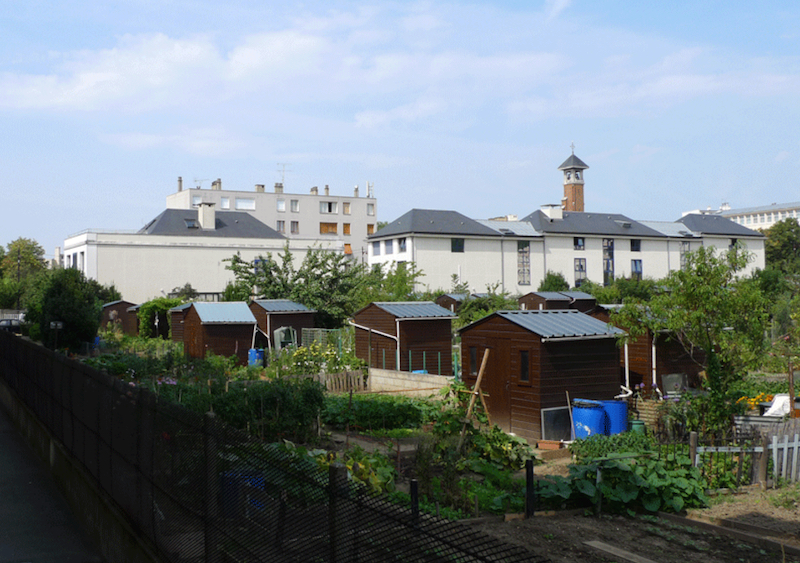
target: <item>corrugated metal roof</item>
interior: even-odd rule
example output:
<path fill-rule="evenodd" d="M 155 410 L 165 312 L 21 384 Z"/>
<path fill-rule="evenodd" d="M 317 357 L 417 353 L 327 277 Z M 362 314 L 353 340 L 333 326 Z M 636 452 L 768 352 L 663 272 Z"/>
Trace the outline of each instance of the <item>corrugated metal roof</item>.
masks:
<path fill-rule="evenodd" d="M 505 318 L 523 328 L 544 338 L 550 339 L 590 337 L 599 337 L 612 338 L 624 332 L 590 316 L 575 310 L 522 310 L 520 311 L 497 311 L 495 315 Z M 462 329 L 462 332 L 477 324 L 482 322 L 483 319 Z"/>
<path fill-rule="evenodd" d="M 595 300 L 594 296 L 585 292 L 577 291 L 566 291 L 562 292 L 558 292 L 563 295 L 575 300 Z"/>
<path fill-rule="evenodd" d="M 396 317 L 401 318 L 455 318 L 456 316 L 451 311 L 432 302 L 376 302 L 374 305 Z"/>
<path fill-rule="evenodd" d="M 267 312 L 315 312 L 305 306 L 287 299 L 270 299 L 268 300 L 265 299 L 261 300 L 255 300 L 255 303 L 265 310 Z"/>
<path fill-rule="evenodd" d="M 208 303 L 194 303 L 193 305 L 199 316 L 202 324 L 256 324 L 256 319 L 245 302 L 210 302 Z"/>
<path fill-rule="evenodd" d="M 558 292 L 550 292 L 542 291 L 540 292 L 534 292 L 534 295 L 538 296 L 546 300 L 561 301 L 569 301 L 570 297 L 562 293 Z"/>

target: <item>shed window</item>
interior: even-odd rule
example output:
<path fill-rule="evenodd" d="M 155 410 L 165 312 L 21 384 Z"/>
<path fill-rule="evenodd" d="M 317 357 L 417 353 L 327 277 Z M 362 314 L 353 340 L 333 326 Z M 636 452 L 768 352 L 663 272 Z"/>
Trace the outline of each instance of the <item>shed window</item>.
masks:
<path fill-rule="evenodd" d="M 451 253 L 464 253 L 464 238 L 451 238 Z"/>
<path fill-rule="evenodd" d="M 477 347 L 471 346 L 473 347 L 469 347 L 469 371 L 470 375 L 477 375 L 478 371 L 478 365 L 477 367 L 478 362 Z"/>
<path fill-rule="evenodd" d="M 529 350 L 520 350 L 520 373 L 519 378 L 520 382 L 530 382 L 530 377 Z"/>

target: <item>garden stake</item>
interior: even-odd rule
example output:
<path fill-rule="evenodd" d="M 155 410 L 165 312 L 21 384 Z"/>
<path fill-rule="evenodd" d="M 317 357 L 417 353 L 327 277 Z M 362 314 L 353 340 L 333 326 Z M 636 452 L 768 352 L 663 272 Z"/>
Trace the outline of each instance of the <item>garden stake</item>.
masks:
<path fill-rule="evenodd" d="M 464 441 L 467 425 L 470 421 L 476 398 L 479 393 L 481 381 L 484 374 L 489 354 L 489 349 L 487 348 L 484 352 L 483 358 L 474 389 L 473 390 L 468 409 L 462 429 L 457 448 L 457 452 L 460 452 Z"/>

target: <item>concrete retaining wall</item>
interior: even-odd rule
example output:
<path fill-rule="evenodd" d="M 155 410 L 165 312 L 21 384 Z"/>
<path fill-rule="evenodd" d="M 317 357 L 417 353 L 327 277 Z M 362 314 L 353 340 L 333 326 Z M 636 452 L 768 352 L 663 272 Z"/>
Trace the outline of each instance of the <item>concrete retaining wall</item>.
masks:
<path fill-rule="evenodd" d="M 400 371 L 370 368 L 368 379 L 368 388 L 370 392 L 385 392 L 414 397 L 425 397 L 437 393 L 438 390 L 451 384 L 454 380 L 454 376 L 447 376 L 428 374 L 422 374 Z"/>
<path fill-rule="evenodd" d="M 94 541 L 107 561 L 118 563 L 157 563 L 161 561 L 155 554 L 153 547 L 135 533 L 124 516 L 97 486 L 91 476 L 85 473 L 72 457 L 18 398 L 14 392 L 0 378 L 0 405 L 8 414 L 17 429 L 42 461 L 49 464 L 50 471 L 59 489 L 69 503 L 80 523 Z"/>

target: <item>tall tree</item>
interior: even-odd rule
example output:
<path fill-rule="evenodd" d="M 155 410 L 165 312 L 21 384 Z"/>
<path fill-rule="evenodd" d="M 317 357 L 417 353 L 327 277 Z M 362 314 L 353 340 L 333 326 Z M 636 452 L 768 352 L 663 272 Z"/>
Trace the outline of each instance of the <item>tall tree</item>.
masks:
<path fill-rule="evenodd" d="M 612 313 L 612 321 L 626 329 L 631 337 L 638 337 L 648 329 L 653 332 L 665 331 L 677 339 L 689 351 L 698 348 L 704 351 L 707 361 L 714 357 L 719 357 L 720 367 L 718 380 L 709 382 L 721 390 L 741 374 L 742 370 L 758 361 L 764 342 L 764 334 L 767 318 L 767 304 L 755 279 L 738 277 L 752 257 L 736 245 L 735 247 L 718 255 L 713 247 L 702 247 L 689 255 L 684 269 L 673 272 L 659 284 L 660 290 L 647 302 L 632 299 L 617 313 Z"/>
<path fill-rule="evenodd" d="M 30 335 L 33 339 L 40 340 L 46 345 L 78 349 L 82 343 L 92 341 L 96 335 L 100 322 L 102 304 L 93 286 L 79 270 L 70 268 L 51 270 L 37 277 L 33 286 L 26 313 L 26 321 L 30 326 Z M 51 325 L 55 320 L 64 324 L 61 328 L 56 328 Z"/>
<path fill-rule="evenodd" d="M 570 286 L 563 274 L 559 272 L 548 271 L 538 287 L 537 291 L 544 292 L 560 292 L 569 290 Z"/>
<path fill-rule="evenodd" d="M 788 274 L 800 274 L 800 225 L 796 218 L 787 218 L 775 224 L 765 231 L 766 238 L 765 245 L 765 260 L 767 268 L 773 268 Z"/>
<path fill-rule="evenodd" d="M 8 243 L 5 254 L 2 258 L 2 270 L 5 277 L 23 282 L 29 278 L 45 270 L 47 266 L 44 257 L 45 252 L 39 243 L 34 240 L 21 237 L 9 243 Z"/>

